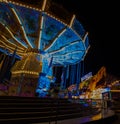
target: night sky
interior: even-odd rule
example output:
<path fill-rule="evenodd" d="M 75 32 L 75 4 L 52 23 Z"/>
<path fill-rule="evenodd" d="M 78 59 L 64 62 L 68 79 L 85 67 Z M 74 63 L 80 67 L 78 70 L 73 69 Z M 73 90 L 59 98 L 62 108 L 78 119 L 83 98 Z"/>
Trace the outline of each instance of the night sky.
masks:
<path fill-rule="evenodd" d="M 119 51 L 120 47 L 119 43 L 120 41 L 119 35 L 120 37 L 119 30 L 119 19 L 118 21 L 119 16 L 118 3 L 111 1 L 108 2 L 104 0 L 79 0 L 54 0 L 52 1 L 57 1 L 57 3 L 61 5 L 65 8 L 70 12 L 75 14 L 77 19 L 79 20 L 85 29 L 89 34 L 90 44 L 91 46 L 88 53 L 85 58 L 84 63 L 85 73 L 87 73 L 91 71 L 94 73 L 95 73 L 103 66 L 105 66 L 108 73 L 112 74 L 116 76 L 120 76 L 120 64 L 119 66 L 120 60 L 119 61 L 120 53 Z"/>

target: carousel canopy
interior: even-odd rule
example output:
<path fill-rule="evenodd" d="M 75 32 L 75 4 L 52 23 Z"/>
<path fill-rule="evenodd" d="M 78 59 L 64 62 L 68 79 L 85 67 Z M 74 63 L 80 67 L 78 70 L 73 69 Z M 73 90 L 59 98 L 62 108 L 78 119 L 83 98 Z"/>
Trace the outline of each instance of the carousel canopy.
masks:
<path fill-rule="evenodd" d="M 9 53 L 13 53 L 13 52 L 17 47 L 17 52 L 15 53 L 21 57 L 23 57 L 27 53 L 32 52 L 37 53 L 44 56 L 49 55 L 49 57 L 53 57 L 52 65 L 67 65 L 74 64 L 82 60 L 85 56 L 89 47 L 89 41 L 88 34 L 83 27 L 80 22 L 76 19 L 75 15 L 73 15 L 67 12 L 67 11 L 60 7 L 56 4 L 49 0 L 34 0 L 34 2 L 31 0 L 25 2 L 24 0 L 1 0 L 0 3 L 0 51 L 5 53 L 9 51 Z"/>

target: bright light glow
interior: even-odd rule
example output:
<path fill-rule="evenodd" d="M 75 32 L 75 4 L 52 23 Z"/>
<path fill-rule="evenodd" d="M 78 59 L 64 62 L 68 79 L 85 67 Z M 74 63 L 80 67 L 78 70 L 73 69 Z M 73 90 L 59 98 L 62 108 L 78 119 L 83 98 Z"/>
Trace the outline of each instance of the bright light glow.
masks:
<path fill-rule="evenodd" d="M 75 18 L 75 15 L 73 15 L 73 16 L 70 23 L 69 27 L 72 27 L 73 22 Z"/>
<path fill-rule="evenodd" d="M 22 50 L 19 50 L 20 51 L 22 52 L 24 49 L 25 48 L 20 47 L 13 43 L 8 40 L 7 41 L 7 37 L 6 39 L 3 35 L 0 36 L 6 41 L 12 45 L 13 45 L 18 48 Z M 18 51 L 18 50 L 17 50 L 17 51 Z"/>
<path fill-rule="evenodd" d="M 84 43 L 87 36 L 88 36 L 88 32 L 87 31 L 83 39 L 83 41 Z"/>
<path fill-rule="evenodd" d="M 21 22 L 19 17 L 18 16 L 16 12 L 13 8 L 11 8 L 18 21 L 21 26 L 24 36 L 26 40 L 31 47 L 32 49 L 33 47 L 31 43 L 27 37 L 25 31 L 24 26 L 23 28 L 22 22 Z"/>
<path fill-rule="evenodd" d="M 6 48 L 8 48 L 10 50 L 14 51 L 15 49 L 15 48 L 8 45 L 4 42 L 0 40 L 0 42 L 6 46 Z M 16 51 L 22 52 L 24 51 L 18 50 Z"/>
<path fill-rule="evenodd" d="M 12 74 L 22 74 L 20 73 L 26 74 L 30 74 L 37 75 L 38 77 L 39 73 L 37 72 L 29 71 L 21 70 L 20 71 L 12 72 Z"/>
<path fill-rule="evenodd" d="M 44 11 L 46 4 L 47 0 L 44 0 L 42 8 L 42 11 Z"/>
<path fill-rule="evenodd" d="M 38 49 L 42 50 L 41 49 L 42 47 L 41 44 L 42 46 L 41 39 L 42 33 L 43 21 L 43 16 L 41 17 L 40 26 L 40 31 L 38 43 Z"/>
<path fill-rule="evenodd" d="M 12 37 L 12 38 L 24 47 L 27 48 L 25 45 L 15 38 L 11 31 L 7 28 L 9 27 L 5 27 Z"/>

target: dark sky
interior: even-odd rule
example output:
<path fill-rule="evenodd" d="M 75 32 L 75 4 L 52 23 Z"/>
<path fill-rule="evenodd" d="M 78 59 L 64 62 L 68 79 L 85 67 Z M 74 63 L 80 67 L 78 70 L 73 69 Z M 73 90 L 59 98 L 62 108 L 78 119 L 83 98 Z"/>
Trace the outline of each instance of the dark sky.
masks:
<path fill-rule="evenodd" d="M 114 1 L 108 1 L 108 2 L 104 0 L 54 0 L 52 1 L 57 1 L 58 3 L 63 5 L 63 7 L 67 9 L 70 12 L 75 13 L 75 14 L 78 19 L 82 24 L 85 29 L 89 34 L 90 43 L 91 47 L 86 57 L 84 62 L 85 64 L 85 71 L 86 73 L 90 71 L 91 71 L 94 73 L 98 71 L 102 66 L 105 66 L 107 70 L 107 72 L 116 76 L 120 76 L 120 59 L 119 61 L 120 53 L 119 51 L 120 47 L 119 43 L 120 41 L 120 37 L 119 39 L 120 33 L 120 28 L 119 23 L 120 23 L 118 19 L 120 14 L 119 12 L 119 8 L 118 6 L 119 4 Z"/>

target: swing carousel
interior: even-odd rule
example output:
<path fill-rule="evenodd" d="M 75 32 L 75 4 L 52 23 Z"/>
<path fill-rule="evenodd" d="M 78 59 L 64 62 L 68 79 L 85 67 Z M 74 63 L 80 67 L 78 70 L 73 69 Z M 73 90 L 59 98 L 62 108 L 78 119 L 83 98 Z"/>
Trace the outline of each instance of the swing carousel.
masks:
<path fill-rule="evenodd" d="M 22 0 L 1 0 L 0 3 L 0 51 L 5 54 L 6 52 L 10 54 L 14 53 L 16 57 L 20 59 L 14 64 L 11 70 L 12 75 L 10 80 L 11 84 L 9 88 L 8 95 L 16 95 L 23 96 L 28 94 L 28 96 L 33 96 L 36 91 L 40 96 L 44 96 L 47 90 L 49 90 L 51 81 L 53 84 L 56 78 L 53 74 L 53 67 L 58 67 L 60 66 L 64 68 L 61 76 L 62 78 L 64 74 L 64 79 L 61 79 L 61 87 L 64 87 L 64 83 L 66 78 L 70 76 L 70 82 L 74 82 L 75 78 L 73 75 L 76 75 L 76 81 L 78 84 L 80 81 L 80 63 L 84 58 L 89 48 L 89 41 L 88 34 L 85 30 L 81 24 L 76 18 L 76 16 L 71 14 L 65 10 L 55 3 L 49 0 L 34 0 L 34 2 L 29 2 L 31 1 L 26 2 Z M 71 74 L 68 72 L 71 65 Z M 74 69 L 76 66 L 77 65 L 77 69 Z M 66 77 L 65 76 L 66 73 Z"/>

